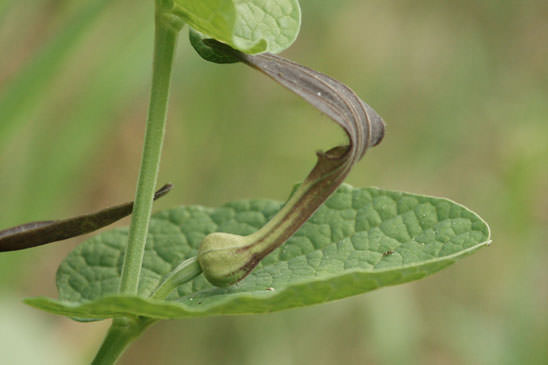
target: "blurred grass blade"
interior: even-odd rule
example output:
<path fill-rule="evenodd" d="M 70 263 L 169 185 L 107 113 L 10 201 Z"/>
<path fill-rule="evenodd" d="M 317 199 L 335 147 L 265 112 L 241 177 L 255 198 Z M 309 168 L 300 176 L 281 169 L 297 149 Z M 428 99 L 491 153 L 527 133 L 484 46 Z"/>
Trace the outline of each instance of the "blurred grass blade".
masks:
<path fill-rule="evenodd" d="M 101 46 L 105 47 L 93 68 L 82 82 L 86 91 L 77 96 L 65 112 L 60 124 L 56 110 L 49 111 L 50 118 L 41 123 L 34 131 L 34 135 L 30 147 L 29 156 L 40 156 L 39 160 L 31 158 L 23 165 L 16 167 L 20 170 L 24 169 L 18 204 L 14 207 L 15 215 L 20 221 L 28 220 L 25 207 L 32 206 L 34 216 L 43 215 L 50 211 L 52 202 L 60 200 L 60 192 L 78 193 L 70 182 L 89 170 L 89 163 L 93 156 L 98 153 L 97 146 L 107 144 L 112 135 L 112 130 L 127 120 L 119 117 L 128 111 L 128 104 L 133 110 L 139 102 L 138 98 L 141 92 L 150 60 L 139 56 L 143 48 L 151 43 L 150 38 L 151 26 L 142 26 L 148 14 L 138 9 L 132 15 L 132 22 Z M 52 131 L 52 124 L 56 129 L 54 143 L 50 140 L 42 137 Z M 37 178 L 43 183 L 39 190 L 32 189 Z"/>
<path fill-rule="evenodd" d="M 4 18 L 10 9 L 10 7 L 16 2 L 12 0 L 2 0 L 0 3 L 0 24 L 1 24 Z"/>
<path fill-rule="evenodd" d="M 58 35 L 42 48 L 38 55 L 34 57 L 8 86 L 4 89 L 0 98 L 0 151 L 17 128 L 17 123 L 25 123 L 20 117 L 23 112 L 33 108 L 37 100 L 43 93 L 69 53 L 85 33 L 96 18 L 110 1 L 106 0 L 94 0 L 87 3 L 79 13 L 64 27 L 60 30 Z"/>
<path fill-rule="evenodd" d="M 111 224 L 131 214 L 133 207 L 133 202 L 105 209 L 95 213 L 80 216 L 61 220 L 34 222 L 21 225 L 0 231 L 0 252 L 5 251 L 11 251 L 25 249 L 57 241 L 63 240 L 91 232 Z M 172 184 L 166 184 L 157 191 L 154 197 L 155 200 L 167 194 L 172 188 Z"/>

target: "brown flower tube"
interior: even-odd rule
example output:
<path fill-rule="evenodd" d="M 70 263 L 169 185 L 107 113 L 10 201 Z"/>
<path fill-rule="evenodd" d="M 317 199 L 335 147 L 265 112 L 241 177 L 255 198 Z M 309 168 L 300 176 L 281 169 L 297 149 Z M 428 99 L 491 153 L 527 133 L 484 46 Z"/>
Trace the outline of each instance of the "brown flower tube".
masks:
<path fill-rule="evenodd" d="M 344 129 L 349 139 L 349 145 L 335 147 L 325 152 L 318 153 L 318 161 L 304 181 L 292 195 L 280 211 L 264 226 L 258 231 L 245 237 L 226 233 L 214 233 L 205 237 L 199 249 L 198 260 L 207 279 L 216 286 L 228 286 L 246 277 L 263 258 L 290 238 L 328 198 L 344 180 L 355 163 L 361 159 L 368 148 L 379 144 L 384 135 L 384 123 L 381 117 L 368 105 L 359 98 L 349 87 L 330 77 L 274 54 L 247 55 L 216 41 L 208 39 L 203 41 L 206 47 L 215 52 L 238 60 L 260 71 L 298 95 L 329 117 Z"/>

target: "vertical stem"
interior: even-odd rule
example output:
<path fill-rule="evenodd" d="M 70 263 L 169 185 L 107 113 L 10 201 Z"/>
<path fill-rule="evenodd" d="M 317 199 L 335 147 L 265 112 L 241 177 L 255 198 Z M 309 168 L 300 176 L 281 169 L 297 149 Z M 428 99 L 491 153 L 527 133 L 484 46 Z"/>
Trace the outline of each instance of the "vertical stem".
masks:
<path fill-rule="evenodd" d="M 165 128 L 171 73 L 178 31 L 182 25 L 175 27 L 163 16 L 162 7 L 170 3 L 163 0 L 156 0 L 156 10 L 153 73 L 150 99 L 141 164 L 127 247 L 122 270 L 120 284 L 120 294 L 137 295 L 140 274 L 143 258 L 159 168 Z M 97 365 L 110 365 L 114 364 L 130 343 L 134 340 L 149 326 L 157 320 L 140 317 L 138 318 L 114 318 L 111 326 L 92 364 Z"/>
<path fill-rule="evenodd" d="M 113 365 L 130 343 L 134 340 L 149 326 L 155 322 L 154 320 L 141 318 L 137 319 L 133 319 L 115 318 L 103 342 L 92 363 L 92 365 Z"/>
<path fill-rule="evenodd" d="M 157 8 L 154 51 L 153 74 L 150 100 L 141 165 L 127 247 L 121 276 L 120 293 L 131 295 L 137 294 L 139 280 L 148 230 L 153 199 L 159 168 L 164 135 L 172 65 L 177 35 L 177 31 L 170 27 L 160 15 Z M 157 1 L 157 7 L 161 6 Z"/>

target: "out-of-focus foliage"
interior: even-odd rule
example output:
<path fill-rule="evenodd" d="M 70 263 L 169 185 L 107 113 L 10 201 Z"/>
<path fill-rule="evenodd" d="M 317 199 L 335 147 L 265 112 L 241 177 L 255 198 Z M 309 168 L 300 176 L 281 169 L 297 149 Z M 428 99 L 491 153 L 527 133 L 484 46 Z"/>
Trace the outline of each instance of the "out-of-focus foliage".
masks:
<path fill-rule="evenodd" d="M 179 363 L 182 358 L 193 364 L 294 364 L 371 363 L 376 364 L 421 363 L 542 364 L 548 356 L 547 270 L 548 200 L 548 67 L 548 18 L 548 3 L 543 0 L 462 2 L 351 0 L 325 2 L 302 0 L 303 26 L 299 40 L 285 54 L 349 84 L 389 122 L 386 140 L 356 167 L 347 182 L 357 186 L 373 186 L 450 197 L 478 212 L 492 225 L 494 245 L 430 279 L 316 307 L 253 317 L 219 317 L 167 322 L 151 328 L 125 356 L 122 363 Z M 152 2 L 118 0 L 109 2 L 65 59 L 30 109 L 21 111 L 19 124 L 0 139 L 7 141 L 0 152 L 0 228 L 33 220 L 69 216 L 133 198 L 148 95 L 152 46 Z M 227 201 L 255 197 L 283 200 L 315 160 L 311 152 L 346 140 L 328 121 L 319 126 L 310 120 L 323 117 L 286 91 L 241 66 L 216 66 L 202 61 L 182 35 L 176 63 L 167 137 L 160 180 L 173 182 L 176 188 L 156 209 L 185 204 L 220 205 Z M 54 278 L 57 265 L 79 239 L 62 244 L 0 256 L 0 306 L 3 318 L 19 318 L 1 325 L 0 339 L 14 333 L 35 343 L 34 329 L 56 335 L 55 363 L 88 361 L 104 334 L 106 324 L 81 324 L 45 314 L 29 317 L 12 302 L 30 294 L 56 296 Z M 55 41 L 87 3 L 73 0 L 3 0 L 0 4 L 0 96 L 49 43 Z M 14 353 L 14 348 L 2 340 L 1 353 Z"/>

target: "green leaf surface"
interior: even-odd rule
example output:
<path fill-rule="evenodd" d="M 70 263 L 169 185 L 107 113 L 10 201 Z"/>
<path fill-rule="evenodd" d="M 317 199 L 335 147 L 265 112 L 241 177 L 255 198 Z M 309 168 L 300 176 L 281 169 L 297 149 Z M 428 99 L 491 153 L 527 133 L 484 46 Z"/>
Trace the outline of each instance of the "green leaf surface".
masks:
<path fill-rule="evenodd" d="M 243 52 L 252 54 L 264 52 L 278 53 L 290 46 L 296 38 L 300 29 L 301 14 L 298 0 L 173 0 L 172 13 L 181 18 L 193 28 L 198 31 Z"/>
<path fill-rule="evenodd" d="M 215 288 L 202 275 L 174 290 L 164 302 L 147 298 L 164 278 L 184 259 L 195 256 L 201 241 L 207 234 L 218 231 L 244 235 L 254 232 L 267 222 L 281 207 L 282 203 L 266 200 L 249 200 L 230 203 L 215 209 L 196 206 L 180 207 L 155 214 L 151 223 L 138 297 L 116 296 L 127 235 L 127 229 L 119 229 L 100 234 L 76 248 L 59 267 L 57 278 L 60 299 L 36 298 L 26 299 L 27 304 L 55 313 L 80 318 L 98 319 L 127 315 L 137 315 L 160 319 L 225 314 L 263 313 L 325 302 L 362 293 L 385 286 L 416 280 L 438 271 L 489 243 L 490 235 L 488 226 L 479 216 L 464 207 L 449 200 L 370 188 L 363 189 L 342 185 L 333 195 L 288 242 L 267 256 L 248 277 L 236 285 L 226 288 Z"/>

